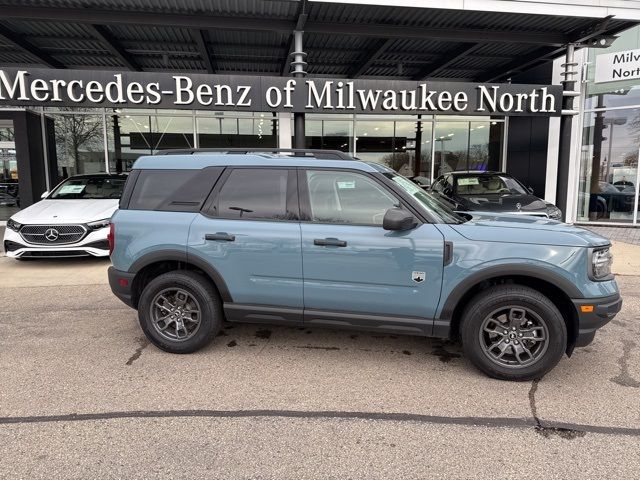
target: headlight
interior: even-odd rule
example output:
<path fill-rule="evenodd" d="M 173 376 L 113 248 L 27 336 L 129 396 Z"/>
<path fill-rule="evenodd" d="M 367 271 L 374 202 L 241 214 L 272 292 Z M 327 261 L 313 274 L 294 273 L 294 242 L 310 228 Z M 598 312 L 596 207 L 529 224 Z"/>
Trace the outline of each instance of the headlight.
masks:
<path fill-rule="evenodd" d="M 87 226 L 92 230 L 97 230 L 99 229 L 108 227 L 110 222 L 110 219 L 102 219 L 104 220 L 100 220 L 88 223 Z"/>
<path fill-rule="evenodd" d="M 611 276 L 611 268 L 613 257 L 610 251 L 610 247 L 591 249 L 589 271 L 591 279 L 599 281 L 609 279 Z"/>
<path fill-rule="evenodd" d="M 550 219 L 552 219 L 560 221 L 562 218 L 562 212 L 560 209 L 553 205 L 548 205 L 547 208 L 547 215 L 548 215 Z"/>
<path fill-rule="evenodd" d="M 23 225 L 17 222 L 12 219 L 8 219 L 6 227 L 17 232 L 19 231 L 22 226 Z"/>

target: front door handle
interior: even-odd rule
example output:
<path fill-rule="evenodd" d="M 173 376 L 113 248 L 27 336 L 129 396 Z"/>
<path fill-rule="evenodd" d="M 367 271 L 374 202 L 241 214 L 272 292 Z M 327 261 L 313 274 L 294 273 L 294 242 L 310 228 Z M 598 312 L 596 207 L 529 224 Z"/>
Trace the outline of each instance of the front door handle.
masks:
<path fill-rule="evenodd" d="M 321 246 L 328 246 L 345 247 L 347 246 L 347 242 L 336 238 L 325 238 L 323 239 L 314 239 L 314 245 Z"/>
<path fill-rule="evenodd" d="M 235 235 L 231 235 L 224 232 L 218 232 L 214 234 L 205 234 L 205 240 L 220 241 L 227 241 L 231 242 L 235 241 Z"/>

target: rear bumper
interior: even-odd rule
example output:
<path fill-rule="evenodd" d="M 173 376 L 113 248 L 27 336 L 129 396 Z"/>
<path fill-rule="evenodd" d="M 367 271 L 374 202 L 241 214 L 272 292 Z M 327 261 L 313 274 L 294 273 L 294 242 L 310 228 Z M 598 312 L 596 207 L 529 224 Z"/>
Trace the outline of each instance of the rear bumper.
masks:
<path fill-rule="evenodd" d="M 135 308 L 132 293 L 132 286 L 135 274 L 120 271 L 111 266 L 108 268 L 108 274 L 109 284 L 113 293 L 124 303 L 130 307 Z"/>
<path fill-rule="evenodd" d="M 596 331 L 614 318 L 617 313 L 621 310 L 622 304 L 622 299 L 619 293 L 606 297 L 587 299 L 576 299 L 572 300 L 576 308 L 578 319 L 578 334 L 575 346 L 580 347 L 586 346 L 593 341 Z M 592 311 L 583 311 L 583 307 L 589 307 L 593 306 Z M 590 307 L 585 310 L 591 310 Z"/>

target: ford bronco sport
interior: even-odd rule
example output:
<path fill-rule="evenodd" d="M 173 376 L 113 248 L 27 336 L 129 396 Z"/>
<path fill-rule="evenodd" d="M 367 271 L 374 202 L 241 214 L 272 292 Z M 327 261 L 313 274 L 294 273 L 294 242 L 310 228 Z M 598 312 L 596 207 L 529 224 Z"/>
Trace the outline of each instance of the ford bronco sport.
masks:
<path fill-rule="evenodd" d="M 460 339 L 466 356 L 483 372 L 498 379 L 523 380 L 538 378 L 555 366 L 562 356 L 593 341 L 596 330 L 611 320 L 620 309 L 622 302 L 611 269 L 610 241 L 588 231 L 545 218 L 472 212 L 460 215 L 404 177 L 383 166 L 355 160 L 339 152 L 289 151 L 290 155 L 254 151 L 238 152 L 185 151 L 138 158 L 125 186 L 119 209 L 113 216 L 109 238 L 112 251 L 109 279 L 113 292 L 128 305 L 137 309 L 141 328 L 152 343 L 170 353 L 190 353 L 206 345 L 218 334 L 223 321 L 337 327 Z"/>

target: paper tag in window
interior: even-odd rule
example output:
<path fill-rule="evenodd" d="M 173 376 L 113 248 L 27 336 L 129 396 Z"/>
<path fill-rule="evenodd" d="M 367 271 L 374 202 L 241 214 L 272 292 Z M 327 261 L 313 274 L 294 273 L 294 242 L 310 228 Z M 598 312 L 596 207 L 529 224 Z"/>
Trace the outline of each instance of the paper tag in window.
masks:
<path fill-rule="evenodd" d="M 85 187 L 85 185 L 66 185 L 61 187 L 60 191 L 57 193 L 62 194 L 77 194 L 82 193 Z"/>
<path fill-rule="evenodd" d="M 474 185 L 478 185 L 479 181 L 477 177 L 472 177 L 464 178 L 464 177 L 458 179 L 458 185 L 461 186 Z"/>
<path fill-rule="evenodd" d="M 338 189 L 354 189 L 355 187 L 355 181 L 341 181 L 337 182 Z"/>

